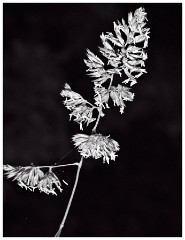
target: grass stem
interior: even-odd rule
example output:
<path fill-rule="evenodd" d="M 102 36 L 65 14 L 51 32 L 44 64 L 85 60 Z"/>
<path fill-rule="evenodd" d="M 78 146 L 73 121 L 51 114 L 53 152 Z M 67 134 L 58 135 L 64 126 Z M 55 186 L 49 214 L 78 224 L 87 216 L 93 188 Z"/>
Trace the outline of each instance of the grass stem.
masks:
<path fill-rule="evenodd" d="M 72 201 L 77 185 L 79 177 L 80 171 L 83 161 L 83 157 L 81 157 L 81 159 L 78 165 L 78 169 L 77 170 L 75 182 L 73 188 L 68 204 L 63 218 L 58 231 L 57 232 L 54 237 L 59 237 L 62 231 L 62 230 L 64 227 L 65 222 L 70 208 Z"/>

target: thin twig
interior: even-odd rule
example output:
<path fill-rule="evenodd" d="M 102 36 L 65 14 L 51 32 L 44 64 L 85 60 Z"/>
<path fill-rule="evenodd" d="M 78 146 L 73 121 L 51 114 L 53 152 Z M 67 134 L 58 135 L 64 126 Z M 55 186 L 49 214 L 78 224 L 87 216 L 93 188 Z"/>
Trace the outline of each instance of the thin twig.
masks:
<path fill-rule="evenodd" d="M 113 80 L 113 74 L 111 77 L 110 83 L 108 89 L 109 90 L 112 84 Z"/>
<path fill-rule="evenodd" d="M 52 166 L 38 166 L 34 168 L 56 168 L 61 167 L 72 166 L 76 165 L 77 166 L 80 164 L 77 162 L 69 164 L 58 165 L 54 166 L 56 165 Z"/>
<path fill-rule="evenodd" d="M 98 109 L 99 112 L 95 125 L 92 130 L 92 133 L 96 133 L 96 129 L 100 119 L 102 112 L 102 107 L 99 111 Z"/>
<path fill-rule="evenodd" d="M 76 177 L 72 192 L 67 206 L 63 219 L 60 225 L 59 229 L 55 235 L 54 237 L 59 237 L 62 231 L 62 230 L 64 227 L 65 222 L 70 208 L 72 201 L 77 185 L 79 177 L 80 171 L 83 161 L 83 157 L 81 157 L 81 159 L 78 165 L 78 169 L 76 175 Z"/>
<path fill-rule="evenodd" d="M 73 149 L 69 151 L 64 155 L 63 155 L 59 158 L 60 160 L 59 161 L 55 163 L 55 165 L 60 164 L 58 163 L 62 162 L 63 159 L 67 157 L 65 156 L 67 156 L 76 149 L 74 149 L 73 147 Z M 63 162 L 64 162 L 64 161 L 63 160 Z"/>

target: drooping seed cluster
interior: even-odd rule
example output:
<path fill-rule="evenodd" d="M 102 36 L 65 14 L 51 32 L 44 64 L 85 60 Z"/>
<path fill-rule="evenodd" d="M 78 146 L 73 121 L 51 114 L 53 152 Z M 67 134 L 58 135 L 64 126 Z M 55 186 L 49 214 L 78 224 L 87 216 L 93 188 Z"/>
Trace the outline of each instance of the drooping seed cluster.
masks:
<path fill-rule="evenodd" d="M 61 183 L 57 176 L 53 173 L 51 169 L 47 172 L 44 175 L 44 173 L 39 167 L 29 166 L 23 167 L 17 166 L 19 167 L 15 167 L 8 165 L 4 165 L 3 168 L 5 172 L 6 177 L 9 178 L 14 178 L 11 180 L 15 181 L 16 180 L 18 185 L 23 188 L 28 189 L 31 191 L 33 191 L 36 189 L 47 194 L 50 194 L 57 195 L 57 194 L 54 187 L 55 185 L 59 191 L 62 192 Z"/>

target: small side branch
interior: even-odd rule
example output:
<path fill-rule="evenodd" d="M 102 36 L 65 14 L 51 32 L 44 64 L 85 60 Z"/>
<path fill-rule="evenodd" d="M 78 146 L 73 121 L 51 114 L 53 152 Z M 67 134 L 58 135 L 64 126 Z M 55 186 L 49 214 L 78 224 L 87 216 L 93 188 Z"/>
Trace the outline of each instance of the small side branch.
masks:
<path fill-rule="evenodd" d="M 77 165 L 75 166 L 79 166 L 79 163 L 77 162 L 70 164 L 57 165 L 55 166 L 56 165 L 50 166 L 38 166 L 34 168 L 51 168 L 49 169 L 61 167 L 73 166 Z"/>

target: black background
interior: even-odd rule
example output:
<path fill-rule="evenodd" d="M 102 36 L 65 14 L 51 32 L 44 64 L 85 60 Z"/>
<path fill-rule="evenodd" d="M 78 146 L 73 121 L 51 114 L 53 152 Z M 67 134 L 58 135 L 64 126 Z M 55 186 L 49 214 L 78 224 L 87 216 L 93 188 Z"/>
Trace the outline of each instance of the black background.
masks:
<path fill-rule="evenodd" d="M 77 188 L 62 236 L 109 237 L 139 237 L 143 236 L 154 237 L 181 236 L 181 154 L 181 125 L 182 45 L 182 4 L 111 4 L 101 3 L 63 4 L 3 4 L 4 38 L 4 164 L 19 165 L 26 166 L 32 163 L 36 165 L 49 165 L 57 162 L 73 148 L 70 138 L 74 134 L 80 132 L 79 125 L 69 120 L 69 113 L 63 105 L 60 92 L 65 82 L 69 83 L 74 91 L 78 92 L 91 102 L 93 97 L 93 85 L 90 79 L 86 74 L 86 67 L 83 61 L 87 47 L 98 56 L 98 46 L 102 45 L 99 37 L 102 32 L 113 31 L 113 21 L 123 18 L 127 20 L 127 13 L 143 6 L 148 14 L 148 25 L 151 29 L 146 66 L 148 73 L 143 75 L 131 90 L 136 93 L 134 102 L 128 103 L 124 114 L 120 115 L 118 106 L 106 111 L 106 115 L 101 121 L 98 127 L 98 132 L 108 135 L 119 142 L 121 149 L 115 163 L 103 164 L 101 160 L 87 159 L 84 163 Z M 65 179 L 69 184 L 58 197 L 52 196 L 37 192 L 33 193 L 22 189 L 10 180 L 4 180 L 4 236 L 54 236 L 62 219 L 72 188 L 76 171 L 76 167 L 70 167 L 63 172 L 58 171 L 58 176 Z M 72 152 L 62 162 L 79 160 L 79 155 Z M 83 131 L 88 134 L 93 124 Z"/>

